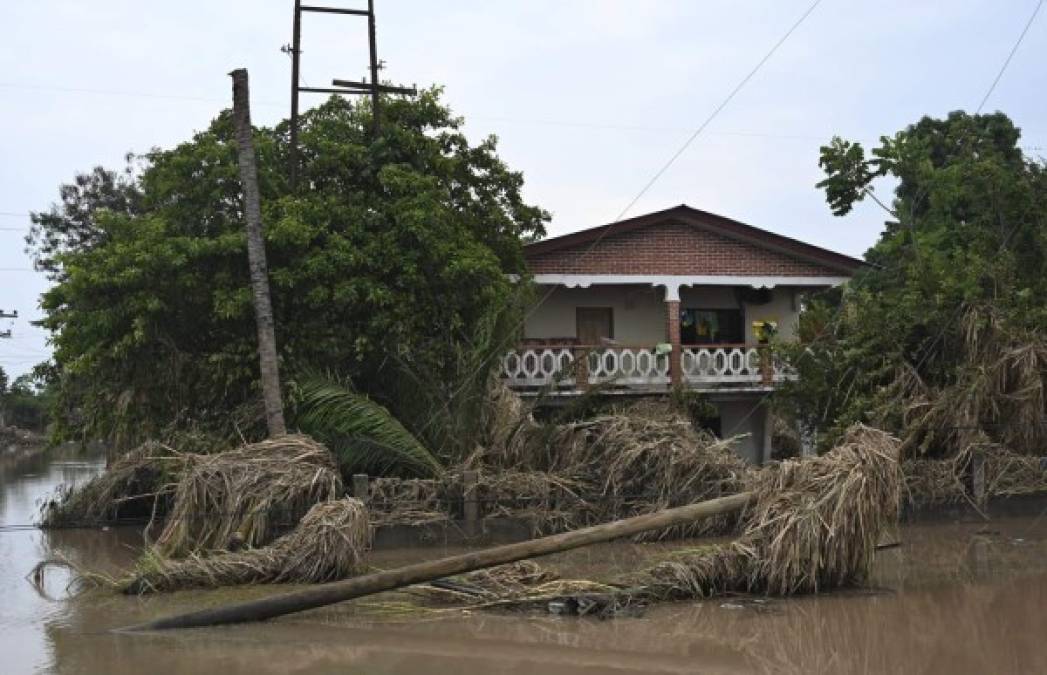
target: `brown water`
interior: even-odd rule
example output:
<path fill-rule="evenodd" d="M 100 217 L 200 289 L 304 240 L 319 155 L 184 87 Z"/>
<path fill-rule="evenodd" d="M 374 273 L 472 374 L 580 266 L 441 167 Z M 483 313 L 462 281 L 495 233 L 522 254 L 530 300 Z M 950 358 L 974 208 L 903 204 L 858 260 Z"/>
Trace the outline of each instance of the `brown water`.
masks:
<path fill-rule="evenodd" d="M 139 534 L 131 530 L 42 532 L 11 527 L 32 521 L 39 499 L 60 483 L 84 479 L 100 470 L 101 460 L 76 460 L 58 456 L 0 469 L 0 672 L 122 673 L 454 673 L 789 673 L 1047 673 L 1047 518 L 1016 518 L 980 523 L 907 526 L 901 531 L 902 547 L 880 551 L 869 589 L 814 597 L 766 601 L 737 598 L 659 606 L 638 617 L 603 621 L 565 617 L 446 612 L 420 615 L 392 612 L 388 602 L 360 601 L 262 624 L 149 635 L 113 634 L 108 629 L 192 608 L 271 593 L 272 589 L 180 593 L 164 597 L 130 598 L 97 592 L 72 598 L 65 596 L 66 574 L 48 572 L 45 598 L 23 576 L 41 559 L 61 556 L 95 570 L 117 572 L 134 558 Z M 550 558 L 548 562 L 565 574 L 599 574 L 629 569 L 659 550 L 656 546 L 612 544 Z M 375 564 L 388 565 L 443 554 L 440 550 L 376 553 Z"/>

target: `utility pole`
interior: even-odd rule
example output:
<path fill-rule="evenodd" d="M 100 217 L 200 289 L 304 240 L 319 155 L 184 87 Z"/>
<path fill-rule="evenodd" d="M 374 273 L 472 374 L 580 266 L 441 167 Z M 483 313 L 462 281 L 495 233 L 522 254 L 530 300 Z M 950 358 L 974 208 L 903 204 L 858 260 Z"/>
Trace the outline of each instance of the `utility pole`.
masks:
<path fill-rule="evenodd" d="M 14 319 L 18 318 L 18 314 L 17 310 L 10 312 L 6 312 L 2 309 L 0 309 L 0 319 L 9 318 Z M 12 338 L 12 332 L 11 328 L 4 331 L 0 331 L 0 339 L 5 338 Z"/>
<path fill-rule="evenodd" d="M 248 71 L 241 68 L 230 73 L 233 80 L 233 113 L 238 150 L 238 162 L 244 196 L 248 257 L 256 318 L 261 382 L 269 436 L 273 437 L 286 434 L 280 387 L 274 325 L 269 288 L 266 258 L 260 211 L 260 196 L 249 104 Z"/>
<path fill-rule="evenodd" d="M 374 8 L 374 0 L 368 0 L 368 33 L 372 104 L 372 130 L 373 138 L 377 139 L 380 128 L 379 91 L 380 82 L 378 70 L 380 66 L 378 62 L 376 42 L 376 26 Z"/>
<path fill-rule="evenodd" d="M 298 143 L 298 84 L 300 80 L 300 54 L 301 32 L 301 0 L 295 0 L 294 5 L 293 31 L 291 51 L 292 57 L 292 73 L 290 129 L 289 137 L 290 153 L 289 165 L 291 189 L 293 193 L 297 185 L 298 161 L 297 153 Z"/>
<path fill-rule="evenodd" d="M 309 93 L 370 95 L 373 115 L 372 138 L 376 140 L 380 131 L 380 93 L 416 96 L 417 88 L 384 85 L 380 84 L 379 71 L 382 66 L 377 54 L 374 0 L 368 0 L 368 10 L 305 5 L 299 0 L 295 0 L 294 5 L 292 44 L 281 49 L 290 53 L 292 60 L 291 106 L 289 144 L 289 173 L 292 192 L 297 190 L 299 168 L 298 145 L 299 117 L 299 97 L 302 92 Z M 304 12 L 366 17 L 368 21 L 368 33 L 370 82 L 339 79 L 332 80 L 332 87 L 300 87 L 301 19 Z"/>

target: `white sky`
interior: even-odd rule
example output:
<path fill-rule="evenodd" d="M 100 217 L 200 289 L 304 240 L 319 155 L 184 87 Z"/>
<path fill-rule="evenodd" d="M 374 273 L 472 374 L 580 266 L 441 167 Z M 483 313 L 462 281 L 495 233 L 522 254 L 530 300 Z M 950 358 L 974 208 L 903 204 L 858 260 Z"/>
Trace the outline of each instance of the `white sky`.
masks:
<path fill-rule="evenodd" d="M 526 175 L 526 197 L 553 212 L 552 235 L 610 222 L 809 5 L 811 0 L 687 1 L 683 0 L 377 0 L 379 56 L 388 63 L 382 77 L 399 83 L 446 86 L 446 100 L 465 120 L 473 140 L 497 133 L 503 159 Z M 835 134 L 870 142 L 926 115 L 977 107 L 1036 4 L 1036 0 L 899 0 L 883 1 L 825 0 L 628 215 L 684 203 L 856 256 L 875 242 L 885 214 L 865 203 L 846 219 L 833 218 L 816 188 L 818 146 Z M 121 168 L 125 152 L 173 145 L 201 129 L 230 101 L 229 71 L 242 65 L 250 70 L 254 122 L 269 125 L 288 113 L 290 63 L 279 47 L 290 41 L 292 0 L 187 0 L 149 3 L 127 0 L 5 0 L 0 7 L 4 43 L 0 56 L 0 212 L 10 215 L 45 209 L 56 199 L 58 184 L 97 164 Z M 27 322 L 38 317 L 38 296 L 46 284 L 22 251 L 23 216 L 0 215 L 0 309 L 21 311 L 18 321 L 0 320 L 0 329 L 14 328 L 15 338 L 0 341 L 0 365 L 16 376 L 47 356 L 46 335 Z M 985 109 L 1006 111 L 1023 130 L 1023 143 L 1034 155 L 1047 155 L 1047 10 L 1037 18 Z M 303 22 L 303 80 L 311 86 L 328 86 L 332 77 L 359 79 L 367 73 L 366 22 L 361 18 L 311 14 Z M 311 0 L 312 4 L 362 8 L 365 0 Z M 305 94 L 306 107 L 320 100 Z"/>

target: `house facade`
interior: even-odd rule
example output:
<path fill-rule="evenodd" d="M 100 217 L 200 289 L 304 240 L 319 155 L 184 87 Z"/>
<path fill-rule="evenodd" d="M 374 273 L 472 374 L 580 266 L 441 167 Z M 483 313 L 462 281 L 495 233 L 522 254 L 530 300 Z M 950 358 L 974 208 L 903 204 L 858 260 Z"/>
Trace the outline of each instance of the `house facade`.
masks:
<path fill-rule="evenodd" d="M 792 340 L 804 294 L 845 283 L 864 263 L 859 260 L 683 205 L 670 209 L 533 243 L 525 248 L 526 259 L 538 290 L 536 303 L 527 314 L 522 343 L 505 355 L 501 371 L 509 386 L 525 395 L 541 393 L 549 400 L 563 400 L 596 386 L 611 396 L 666 394 L 676 387 L 702 392 L 718 411 L 717 430 L 722 436 L 745 434 L 738 451 L 753 463 L 768 461 L 771 451 L 767 396 L 789 373 L 773 360 L 767 345 L 774 340 Z"/>

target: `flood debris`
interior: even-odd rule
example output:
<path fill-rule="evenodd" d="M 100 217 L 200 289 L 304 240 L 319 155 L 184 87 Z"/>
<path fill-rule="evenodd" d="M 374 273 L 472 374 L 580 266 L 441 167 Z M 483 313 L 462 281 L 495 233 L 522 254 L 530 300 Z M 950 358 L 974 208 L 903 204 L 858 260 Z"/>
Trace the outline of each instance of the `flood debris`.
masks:
<path fill-rule="evenodd" d="M 418 524 L 454 520 L 464 495 L 464 470 L 477 471 L 476 498 L 488 506 L 488 516 L 527 519 L 536 537 L 742 492 L 753 469 L 733 451 L 734 439 L 722 440 L 705 431 L 696 429 L 688 418 L 661 406 L 602 415 L 592 419 L 559 424 L 538 425 L 518 407 L 507 404 L 516 394 L 496 396 L 507 413 L 491 435 L 499 440 L 438 479 L 379 478 L 371 482 L 370 504 L 376 524 Z M 660 532 L 646 532 L 637 536 L 644 541 L 728 532 L 735 526 L 736 516 L 726 515 Z"/>
<path fill-rule="evenodd" d="M 912 458 L 904 461 L 902 467 L 905 480 L 905 496 L 909 504 L 916 507 L 930 507 L 966 503 L 981 507 L 971 489 L 972 465 L 976 453 L 980 453 L 984 480 L 982 499 L 1014 496 L 1047 492 L 1047 467 L 1043 458 L 1018 453 L 998 444 L 986 443 L 980 446 L 970 446 L 954 456 L 940 459 Z"/>
<path fill-rule="evenodd" d="M 899 441 L 883 432 L 859 425 L 849 430 L 842 443 L 821 458 L 805 460 L 788 460 L 753 473 L 750 486 L 754 495 L 753 504 L 741 514 L 745 532 L 731 543 L 675 551 L 662 561 L 643 570 L 604 582 L 581 580 L 556 580 L 561 587 L 576 589 L 564 594 L 551 584 L 505 583 L 505 592 L 496 600 L 484 598 L 484 605 L 520 609 L 547 608 L 555 613 L 604 616 L 632 613 L 650 603 L 744 593 L 786 596 L 857 585 L 867 577 L 880 537 L 897 523 L 902 479 L 898 463 Z M 500 579 L 513 573 L 512 568 L 499 572 Z M 528 570 L 530 577 L 540 576 L 538 570 Z"/>
<path fill-rule="evenodd" d="M 485 601 L 485 606 L 527 606 L 539 601 L 591 614 L 617 614 L 631 607 L 648 603 L 739 592 L 781 595 L 815 592 L 856 584 L 865 579 L 882 533 L 897 522 L 901 482 L 898 460 L 899 441 L 880 431 L 857 425 L 848 432 L 843 443 L 821 458 L 772 465 L 757 474 L 750 491 L 551 536 L 360 576 L 313 589 L 155 620 L 126 630 L 155 630 L 258 621 L 453 576 L 652 531 L 661 531 L 701 519 L 744 510 L 745 531 L 739 540 L 659 564 L 611 584 L 603 584 L 599 593 L 556 592 L 543 585 L 525 584 L 524 594 L 500 578 L 498 585 L 508 597 Z M 491 595 L 491 590 L 472 591 L 478 580 L 466 578 L 436 587 L 466 596 Z"/>
<path fill-rule="evenodd" d="M 43 505 L 41 526 L 45 528 L 53 528 L 100 525 L 104 523 L 126 520 L 147 520 L 155 512 L 164 510 L 175 488 L 175 484 L 186 463 L 186 456 L 163 443 L 152 441 L 143 444 L 119 457 L 102 473 L 82 485 L 63 488 L 57 495 Z"/>
<path fill-rule="evenodd" d="M 642 597 L 661 600 L 697 597 L 734 592 L 786 595 L 810 593 L 856 584 L 866 579 L 880 536 L 897 522 L 901 487 L 897 440 L 881 431 L 859 425 L 850 429 L 838 446 L 818 459 L 788 460 L 756 473 L 752 486 L 756 497 L 754 506 L 744 516 L 745 530 L 739 540 L 676 560 L 663 562 L 637 575 L 630 583 Z"/>
<path fill-rule="evenodd" d="M 339 499 L 345 492 L 335 459 L 326 447 L 304 435 L 285 435 L 211 455 L 187 455 L 185 467 L 174 492 L 172 506 L 165 519 L 165 525 L 154 545 L 164 557 L 179 557 L 196 552 L 227 548 L 232 542 L 250 547 L 264 546 L 294 527 L 313 506 L 321 502 Z"/>
<path fill-rule="evenodd" d="M 142 558 L 133 574 L 117 584 L 126 594 L 139 594 L 179 590 L 189 588 L 209 588 L 262 583 L 321 583 L 360 574 L 365 568 L 365 555 L 371 546 L 372 532 L 366 508 L 358 499 L 346 498 L 314 504 L 295 528 L 268 546 L 237 551 L 208 554 L 193 553 L 181 560 L 173 560 L 153 551 Z"/>

